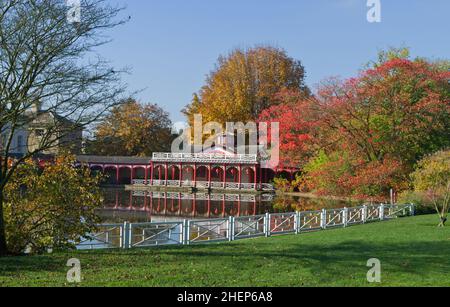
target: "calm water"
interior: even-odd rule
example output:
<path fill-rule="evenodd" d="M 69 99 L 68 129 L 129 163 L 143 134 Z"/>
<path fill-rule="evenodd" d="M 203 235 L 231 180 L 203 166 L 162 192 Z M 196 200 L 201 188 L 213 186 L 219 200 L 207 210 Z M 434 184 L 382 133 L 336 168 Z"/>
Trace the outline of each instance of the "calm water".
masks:
<path fill-rule="evenodd" d="M 249 216 L 270 213 L 276 213 L 300 211 L 319 210 L 325 208 L 338 208 L 349 207 L 356 204 L 347 203 L 342 201 L 330 201 L 292 197 L 279 197 L 269 194 L 265 195 L 237 194 L 213 194 L 209 195 L 201 193 L 196 194 L 131 191 L 112 189 L 103 190 L 105 200 L 104 209 L 98 211 L 104 223 L 118 223 L 126 221 L 133 222 L 150 222 L 179 221 L 185 219 L 209 219 L 233 216 Z"/>

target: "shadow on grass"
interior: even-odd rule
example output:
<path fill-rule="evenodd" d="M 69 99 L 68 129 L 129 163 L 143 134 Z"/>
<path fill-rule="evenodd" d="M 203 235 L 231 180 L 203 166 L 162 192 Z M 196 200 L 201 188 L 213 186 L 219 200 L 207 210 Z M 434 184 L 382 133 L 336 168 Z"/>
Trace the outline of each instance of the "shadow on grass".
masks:
<path fill-rule="evenodd" d="M 205 246 L 197 246 L 192 249 L 186 249 L 181 255 L 188 258 L 195 258 L 200 262 L 212 259 L 236 259 L 237 267 L 246 265 L 252 262 L 267 263 L 267 260 L 278 262 L 284 266 L 301 267 L 313 272 L 319 272 L 322 277 L 329 276 L 335 278 L 341 274 L 349 273 L 355 270 L 366 273 L 368 269 L 361 269 L 366 267 L 367 261 L 372 258 L 376 258 L 380 260 L 383 266 L 390 274 L 405 273 L 423 276 L 436 273 L 444 276 L 450 272 L 450 241 L 435 242 L 394 243 L 372 244 L 356 241 L 348 241 L 333 245 L 308 244 L 304 246 L 300 241 L 298 244 L 290 243 L 279 250 L 265 246 L 266 250 L 248 249 L 244 247 L 240 248 L 213 248 Z M 180 255 L 172 250 L 166 250 L 165 255 Z M 240 258 L 242 262 L 238 264 Z"/>
<path fill-rule="evenodd" d="M 283 242 L 275 244 L 268 242 L 257 241 L 244 244 L 197 245 L 190 247 L 124 251 L 105 251 L 83 252 L 75 254 L 85 261 L 91 263 L 101 263 L 107 266 L 113 266 L 123 263 L 122 270 L 127 271 L 127 263 L 133 262 L 141 266 L 147 265 L 154 260 L 152 258 L 165 259 L 160 264 L 169 266 L 174 263 L 181 265 L 185 263 L 220 263 L 235 264 L 235 270 L 251 267 L 258 267 L 262 270 L 276 270 L 276 264 L 280 264 L 281 270 L 300 267 L 313 273 L 317 274 L 318 278 L 334 278 L 354 272 L 367 272 L 366 265 L 367 260 L 371 258 L 378 258 L 382 263 L 383 269 L 391 274 L 404 273 L 423 276 L 427 274 L 447 274 L 450 270 L 450 241 L 434 242 L 394 243 L 378 243 L 372 244 L 359 241 L 345 241 L 338 244 L 305 244 L 300 241 L 296 242 Z M 54 272 L 67 270 L 66 262 L 71 256 L 71 252 L 40 256 L 28 257 L 12 257 L 0 258 L 0 275 L 11 275 L 29 272 Z M 268 262 L 275 262 L 275 266 L 265 267 Z"/>

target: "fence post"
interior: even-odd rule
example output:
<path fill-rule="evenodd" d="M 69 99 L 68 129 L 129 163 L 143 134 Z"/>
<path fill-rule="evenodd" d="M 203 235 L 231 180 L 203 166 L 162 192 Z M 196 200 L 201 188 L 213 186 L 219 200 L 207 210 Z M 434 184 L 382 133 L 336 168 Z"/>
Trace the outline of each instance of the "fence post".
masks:
<path fill-rule="evenodd" d="M 187 245 L 187 221 L 188 220 L 184 219 L 182 225 L 182 245 Z"/>
<path fill-rule="evenodd" d="M 326 209 L 323 209 L 321 215 L 321 227 L 322 229 L 326 229 L 326 219 L 327 213 Z"/>
<path fill-rule="evenodd" d="M 348 226 L 348 209 L 346 206 L 343 210 L 343 220 L 344 228 Z"/>
<path fill-rule="evenodd" d="M 127 249 L 131 248 L 130 247 L 130 232 L 131 228 L 129 223 L 128 222 L 124 222 L 123 226 L 122 241 L 122 248 Z"/>
<path fill-rule="evenodd" d="M 124 235 L 125 223 L 123 223 L 121 227 L 119 229 L 120 244 L 119 246 L 120 248 L 124 248 Z"/>
<path fill-rule="evenodd" d="M 191 221 L 189 220 L 186 221 L 185 234 L 185 245 L 190 245 L 190 227 Z"/>
<path fill-rule="evenodd" d="M 415 204 L 411 203 L 410 206 L 410 216 L 415 216 Z"/>
<path fill-rule="evenodd" d="M 128 223 L 128 248 L 132 248 L 132 247 L 133 241 L 132 243 L 133 235 L 133 225 L 132 223 Z"/>
<path fill-rule="evenodd" d="M 265 225 L 265 236 L 268 237 L 270 236 L 270 220 L 271 218 L 269 213 L 266 213 L 264 221 Z"/>
<path fill-rule="evenodd" d="M 364 225 L 367 221 L 368 210 L 367 205 L 364 205 L 363 207 L 362 218 L 363 223 Z"/>
<path fill-rule="evenodd" d="M 380 210 L 379 214 L 380 216 L 380 220 L 383 221 L 384 219 L 384 217 L 385 205 L 383 204 L 380 205 Z"/>
<path fill-rule="evenodd" d="M 300 230 L 300 212 L 297 211 L 295 215 L 294 221 L 295 227 L 295 234 L 299 234 Z"/>
<path fill-rule="evenodd" d="M 227 231 L 228 233 L 228 239 L 230 242 L 234 240 L 234 218 L 231 216 L 230 215 L 228 222 L 228 227 Z"/>

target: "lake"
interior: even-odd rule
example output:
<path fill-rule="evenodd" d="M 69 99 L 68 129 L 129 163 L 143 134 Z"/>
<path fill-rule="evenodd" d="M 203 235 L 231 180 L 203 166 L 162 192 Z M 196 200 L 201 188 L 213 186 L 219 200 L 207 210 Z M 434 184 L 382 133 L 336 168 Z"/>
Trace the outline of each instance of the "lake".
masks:
<path fill-rule="evenodd" d="M 284 196 L 279 196 L 271 194 L 256 195 L 252 194 L 214 194 L 198 193 L 194 194 L 173 192 L 157 192 L 129 191 L 122 189 L 104 189 L 104 208 L 98 211 L 103 223 L 121 223 L 126 221 L 134 223 L 139 222 L 156 222 L 179 221 L 186 219 L 212 219 L 217 218 L 260 215 L 267 213 L 277 213 L 301 211 L 309 211 L 333 208 L 350 207 L 357 204 L 347 202 Z"/>

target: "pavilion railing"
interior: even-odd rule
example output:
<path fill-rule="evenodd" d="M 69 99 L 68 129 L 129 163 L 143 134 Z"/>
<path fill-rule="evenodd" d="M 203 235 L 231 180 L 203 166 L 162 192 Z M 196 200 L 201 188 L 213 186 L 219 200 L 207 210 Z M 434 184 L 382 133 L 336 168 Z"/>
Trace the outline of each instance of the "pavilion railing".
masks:
<path fill-rule="evenodd" d="M 209 162 L 213 162 L 252 163 L 257 163 L 258 161 L 257 155 L 246 155 L 242 154 L 230 155 L 218 154 L 198 153 L 194 154 L 190 153 L 154 153 L 152 160 L 156 162 Z"/>
<path fill-rule="evenodd" d="M 292 233 L 299 234 L 305 232 L 317 231 L 332 228 L 345 227 L 357 224 L 395 219 L 395 218 L 415 215 L 415 208 L 414 204 L 398 205 L 368 205 L 350 208 L 332 209 L 327 209 L 316 211 L 268 214 L 253 216 L 198 220 L 186 220 L 175 222 L 141 223 L 106 224 L 98 226 L 98 232 L 80 239 L 78 249 L 129 248 L 136 248 L 175 245 L 189 245 L 216 242 L 232 241 L 249 238 L 262 237 Z"/>
<path fill-rule="evenodd" d="M 214 181 L 208 182 L 204 181 L 178 180 L 149 180 L 135 179 L 132 181 L 132 185 L 140 185 L 162 187 L 188 187 L 208 189 L 209 188 L 221 189 L 230 190 L 252 190 L 273 191 L 274 187 L 270 184 L 263 183 L 261 184 L 250 183 L 220 182 Z"/>

